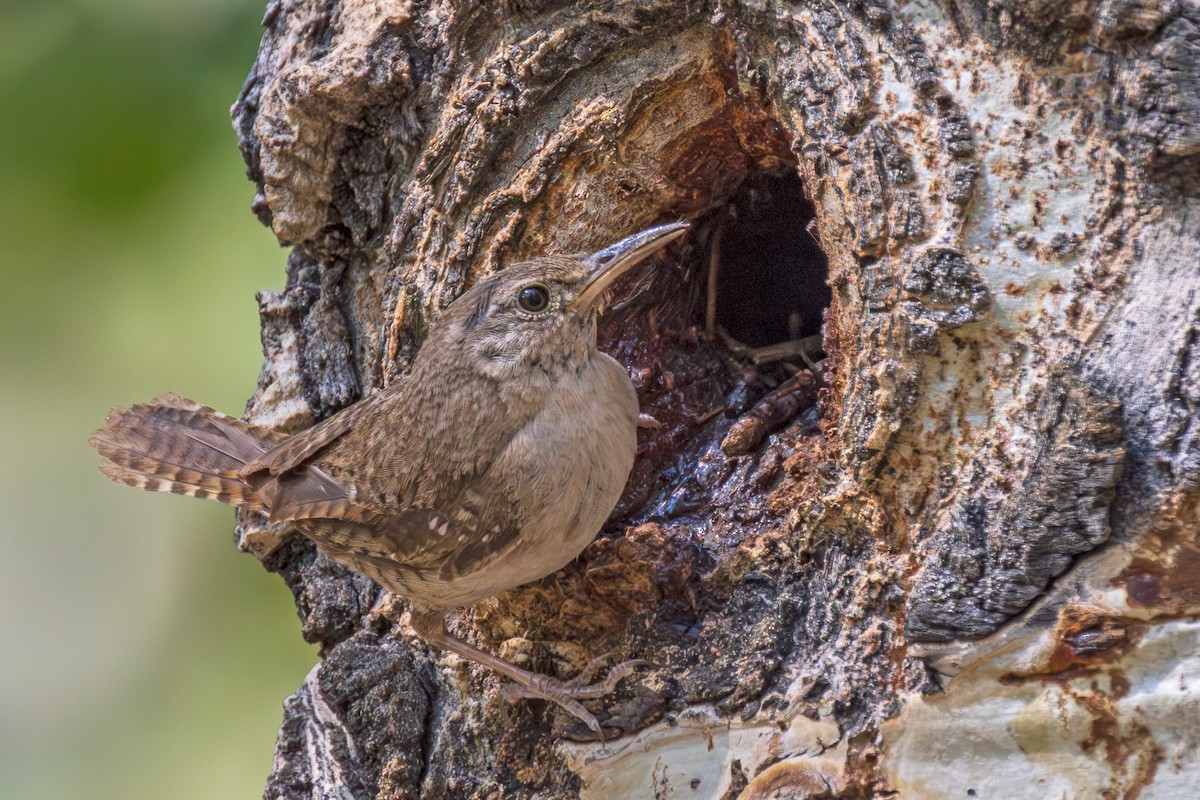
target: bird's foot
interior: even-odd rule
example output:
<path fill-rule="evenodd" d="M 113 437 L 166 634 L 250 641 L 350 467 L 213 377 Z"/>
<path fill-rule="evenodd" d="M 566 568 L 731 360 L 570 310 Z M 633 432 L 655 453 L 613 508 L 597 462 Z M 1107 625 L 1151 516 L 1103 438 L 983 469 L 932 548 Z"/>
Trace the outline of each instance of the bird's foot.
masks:
<path fill-rule="evenodd" d="M 613 692 L 621 680 L 630 675 L 639 667 L 649 666 L 650 662 L 643 660 L 627 660 L 612 667 L 602 681 L 593 682 L 596 675 L 609 662 L 606 655 L 591 660 L 576 677 L 566 681 L 531 672 L 528 684 L 508 683 L 502 688 L 502 695 L 510 704 L 522 699 L 544 699 L 554 702 L 588 727 L 603 744 L 606 740 L 605 731 L 595 716 L 580 701 L 598 699 Z"/>
<path fill-rule="evenodd" d="M 596 676 L 609 662 L 611 653 L 592 658 L 576 677 L 565 682 L 567 686 L 585 689 L 598 690 L 594 697 L 601 697 L 612 692 L 620 681 L 631 674 L 639 667 L 649 667 L 654 665 L 649 661 L 644 659 L 632 659 L 623 661 L 611 667 L 604 680 L 598 683 L 593 683 Z"/>
<path fill-rule="evenodd" d="M 526 697 L 553 701 L 589 728 L 593 738 L 605 742 L 605 731 L 594 715 L 580 701 L 597 699 L 612 692 L 619 681 L 631 674 L 637 667 L 650 664 L 640 660 L 625 661 L 611 668 L 603 681 L 592 683 L 596 675 L 609 659 L 605 656 L 590 661 L 576 678 L 566 681 L 531 672 L 483 650 L 448 633 L 444 624 L 444 613 L 437 610 L 413 609 L 411 619 L 414 630 L 427 641 L 436 646 L 488 668 L 514 682 L 502 688 L 502 696 L 511 703 Z M 572 738 L 588 738 L 579 736 L 572 731 Z"/>

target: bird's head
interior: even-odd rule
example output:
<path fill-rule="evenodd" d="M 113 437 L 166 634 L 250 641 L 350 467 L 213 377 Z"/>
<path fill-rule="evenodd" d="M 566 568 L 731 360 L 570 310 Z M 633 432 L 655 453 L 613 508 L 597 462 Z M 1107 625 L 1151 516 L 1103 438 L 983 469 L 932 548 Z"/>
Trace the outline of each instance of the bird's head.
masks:
<path fill-rule="evenodd" d="M 513 265 L 479 282 L 453 302 L 432 330 L 422 352 L 455 349 L 489 375 L 500 379 L 519 369 L 539 368 L 551 375 L 573 364 L 584 364 L 596 345 L 596 320 L 609 302 L 613 281 L 686 232 L 691 225 L 685 221 L 651 228 L 626 238 L 585 257 L 546 256 Z"/>

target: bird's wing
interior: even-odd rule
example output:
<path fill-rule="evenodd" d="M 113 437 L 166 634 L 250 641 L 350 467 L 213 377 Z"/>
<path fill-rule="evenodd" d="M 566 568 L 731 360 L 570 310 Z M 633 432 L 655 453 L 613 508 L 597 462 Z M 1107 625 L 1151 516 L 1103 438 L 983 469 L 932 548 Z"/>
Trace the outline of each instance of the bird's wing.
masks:
<path fill-rule="evenodd" d="M 297 468 L 348 432 L 363 416 L 371 411 L 379 400 L 384 397 L 384 393 L 378 393 L 347 408 L 324 420 L 311 428 L 289 437 L 282 442 L 272 447 L 245 465 L 241 471 L 241 476 L 248 477 L 264 471 L 277 476 Z"/>
<path fill-rule="evenodd" d="M 477 569 L 519 536 L 521 520 L 514 492 L 502 481 L 494 459 L 478 459 L 478 450 L 471 453 L 476 462 L 447 474 L 445 469 L 432 473 L 419 448 L 409 457 L 398 450 L 387 464 L 376 464 L 369 480 L 363 480 L 367 466 L 348 456 L 360 445 L 361 417 L 378 412 L 374 405 L 386 397 L 381 392 L 264 452 L 242 471 L 261 499 L 272 523 L 294 522 L 299 530 L 333 554 L 362 565 L 397 564 L 450 577 Z M 388 435 L 399 450 L 410 440 L 401 434 Z M 504 452 L 509 441 L 499 437 L 497 451 Z M 340 466 L 355 461 L 355 470 Z M 359 461 L 370 454 L 356 453 Z M 509 420 L 518 429 L 521 420 Z"/>
<path fill-rule="evenodd" d="M 275 470 L 274 462 L 259 470 L 255 490 L 269 514 L 271 524 L 290 522 L 329 551 L 357 562 L 385 562 L 437 573 L 446 579 L 479 568 L 491 554 L 504 550 L 520 534 L 520 519 L 515 498 L 486 468 L 482 473 L 439 480 L 436 496 L 425 495 L 412 486 L 405 492 L 392 482 L 386 492 L 329 469 L 321 459 L 312 459 L 323 447 L 337 440 L 342 434 L 328 434 L 294 452 L 295 466 L 268 477 L 264 469 Z M 357 406 L 337 416 L 352 412 Z"/>
<path fill-rule="evenodd" d="M 399 567 L 435 573 L 443 581 L 481 569 L 490 557 L 505 550 L 521 534 L 518 506 L 493 492 L 480 492 L 467 486 L 455 497 L 430 508 L 412 506 L 383 510 L 345 505 L 335 517 L 322 516 L 296 519 L 298 528 L 329 551 L 359 564 L 365 562 L 378 568 L 395 570 Z"/>
<path fill-rule="evenodd" d="M 298 468 L 281 473 L 256 486 L 255 490 L 269 514 L 269 523 L 274 524 L 312 518 L 341 519 L 355 511 L 351 500 L 352 490 L 325 471 L 315 466 L 301 464 Z"/>

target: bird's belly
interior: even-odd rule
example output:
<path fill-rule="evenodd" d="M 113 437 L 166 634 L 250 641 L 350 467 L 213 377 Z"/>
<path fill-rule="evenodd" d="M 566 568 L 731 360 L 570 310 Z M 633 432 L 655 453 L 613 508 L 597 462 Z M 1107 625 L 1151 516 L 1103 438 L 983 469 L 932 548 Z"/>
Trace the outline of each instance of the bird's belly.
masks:
<path fill-rule="evenodd" d="M 633 464 L 636 448 L 637 400 L 623 367 L 604 355 L 598 377 L 566 385 L 514 439 L 493 473 L 521 477 L 521 484 L 509 487 L 511 496 L 526 498 L 521 512 L 526 522 L 517 538 L 470 569 L 447 581 L 444 575 L 410 575 L 413 584 L 405 595 L 436 597 L 438 606 L 449 607 L 466 605 L 551 574 L 569 563 L 594 539 L 620 497 Z M 613 392 L 613 383 L 622 390 Z"/>

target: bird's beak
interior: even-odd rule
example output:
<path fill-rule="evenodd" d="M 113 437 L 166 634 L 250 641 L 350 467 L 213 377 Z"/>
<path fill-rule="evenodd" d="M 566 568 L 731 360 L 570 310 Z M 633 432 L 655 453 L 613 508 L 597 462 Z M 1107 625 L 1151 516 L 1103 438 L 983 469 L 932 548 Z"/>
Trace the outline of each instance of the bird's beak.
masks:
<path fill-rule="evenodd" d="M 586 311 L 598 308 L 611 284 L 624 273 L 684 234 L 690 228 L 691 222 L 681 221 L 651 228 L 630 236 L 600 250 L 584 259 L 583 263 L 589 268 L 589 278 L 582 290 L 567 306 L 567 310 L 581 309 Z"/>

